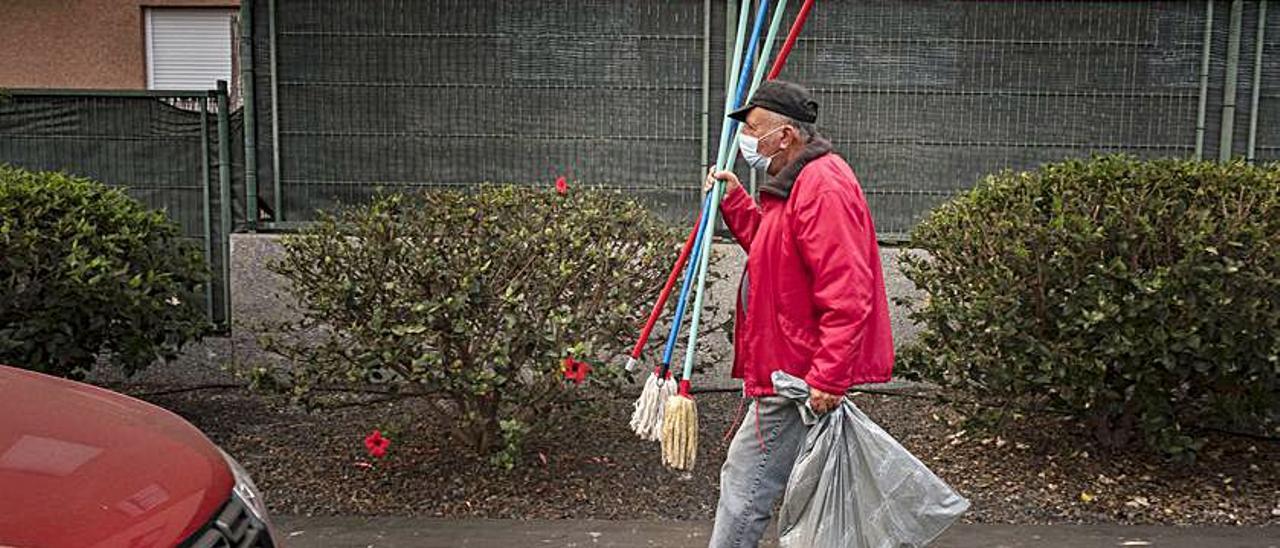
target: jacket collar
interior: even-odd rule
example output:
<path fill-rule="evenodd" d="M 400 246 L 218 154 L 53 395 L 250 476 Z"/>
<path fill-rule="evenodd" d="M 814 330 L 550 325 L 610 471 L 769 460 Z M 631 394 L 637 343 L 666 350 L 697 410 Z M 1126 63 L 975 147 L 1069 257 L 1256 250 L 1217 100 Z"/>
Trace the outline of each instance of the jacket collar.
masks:
<path fill-rule="evenodd" d="M 830 141 L 821 136 L 815 136 L 805 147 L 794 161 L 787 165 L 776 175 L 760 187 L 760 192 L 766 192 L 785 199 L 789 198 L 792 189 L 799 174 L 807 164 L 833 151 Z"/>

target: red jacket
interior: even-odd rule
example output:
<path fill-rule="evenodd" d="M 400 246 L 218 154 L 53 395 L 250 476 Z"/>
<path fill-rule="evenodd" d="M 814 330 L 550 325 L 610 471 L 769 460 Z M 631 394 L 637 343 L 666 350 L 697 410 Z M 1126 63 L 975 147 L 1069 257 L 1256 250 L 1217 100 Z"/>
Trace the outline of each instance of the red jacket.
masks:
<path fill-rule="evenodd" d="M 862 189 L 848 164 L 831 150 L 830 143 L 820 138 L 810 143 L 800 157 L 761 188 L 759 205 L 740 186 L 726 195 L 721 207 L 726 224 L 748 254 L 746 272 L 740 287 L 736 319 L 733 377 L 743 379 L 748 397 L 773 395 L 771 372 L 779 369 L 803 379 L 811 386 L 828 393 L 843 394 L 852 385 L 890 380 L 894 353 L 887 299 L 875 230 Z"/>

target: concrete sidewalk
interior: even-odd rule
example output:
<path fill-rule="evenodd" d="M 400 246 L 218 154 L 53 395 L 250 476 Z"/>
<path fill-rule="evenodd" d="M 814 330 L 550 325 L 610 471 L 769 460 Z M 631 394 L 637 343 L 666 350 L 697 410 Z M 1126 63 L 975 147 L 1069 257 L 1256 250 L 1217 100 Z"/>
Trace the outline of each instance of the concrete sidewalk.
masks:
<path fill-rule="evenodd" d="M 570 521 L 438 520 L 434 519 L 382 517 L 376 518 L 279 516 L 276 520 L 278 533 L 290 548 L 373 547 L 461 547 L 486 548 L 564 547 L 665 548 L 706 546 L 711 524 L 703 522 L 611 521 Z M 932 546 L 939 548 L 1044 548 L 1145 547 L 1176 548 L 1280 548 L 1280 528 L 1175 527 L 962 525 L 952 528 Z M 775 540 L 761 545 L 775 548 Z"/>

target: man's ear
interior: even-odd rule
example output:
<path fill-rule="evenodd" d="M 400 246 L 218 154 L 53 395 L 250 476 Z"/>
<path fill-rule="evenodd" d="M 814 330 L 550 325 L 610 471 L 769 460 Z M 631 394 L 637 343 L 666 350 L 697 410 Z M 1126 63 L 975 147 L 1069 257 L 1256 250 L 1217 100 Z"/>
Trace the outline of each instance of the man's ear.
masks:
<path fill-rule="evenodd" d="M 788 125 L 784 128 L 784 133 L 790 135 L 790 142 L 781 147 L 781 148 L 785 149 L 793 145 L 798 142 L 798 130 L 794 126 Z"/>

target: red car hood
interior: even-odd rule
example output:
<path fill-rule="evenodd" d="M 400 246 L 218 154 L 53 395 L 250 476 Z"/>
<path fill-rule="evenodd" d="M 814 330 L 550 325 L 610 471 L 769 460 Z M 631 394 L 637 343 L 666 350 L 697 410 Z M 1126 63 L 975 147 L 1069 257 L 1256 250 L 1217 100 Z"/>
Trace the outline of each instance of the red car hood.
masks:
<path fill-rule="evenodd" d="M 0 546 L 150 547 L 172 546 L 202 526 L 229 498 L 235 479 L 217 448 L 198 430 L 170 411 L 103 389 L 0 365 Z"/>

